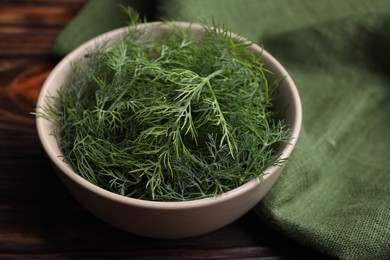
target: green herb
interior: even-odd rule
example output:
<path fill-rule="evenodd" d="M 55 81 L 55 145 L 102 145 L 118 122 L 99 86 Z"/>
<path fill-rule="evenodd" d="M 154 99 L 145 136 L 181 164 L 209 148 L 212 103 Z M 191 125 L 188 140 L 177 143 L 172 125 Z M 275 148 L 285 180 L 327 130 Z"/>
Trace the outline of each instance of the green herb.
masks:
<path fill-rule="evenodd" d="M 54 122 L 57 127 L 55 131 L 65 161 L 79 174 L 90 182 L 110 191 L 126 196 L 147 200 L 168 201 L 190 200 L 214 196 L 233 189 L 255 178 L 262 178 L 265 168 L 282 162 L 275 150 L 278 145 L 289 140 L 290 134 L 284 122 L 277 119 L 272 106 L 279 80 L 268 81 L 272 73 L 265 69 L 260 59 L 248 49 L 248 42 L 231 39 L 228 29 L 203 25 L 206 33 L 203 38 L 196 40 L 192 38 L 190 31 L 174 27 L 172 34 L 166 39 L 158 39 L 148 42 L 142 41 L 145 31 L 137 28 L 131 31 L 127 37 L 111 46 L 102 45 L 89 52 L 84 62 L 73 62 L 74 75 L 61 89 L 55 99 L 59 106 L 46 106 L 39 114 Z"/>

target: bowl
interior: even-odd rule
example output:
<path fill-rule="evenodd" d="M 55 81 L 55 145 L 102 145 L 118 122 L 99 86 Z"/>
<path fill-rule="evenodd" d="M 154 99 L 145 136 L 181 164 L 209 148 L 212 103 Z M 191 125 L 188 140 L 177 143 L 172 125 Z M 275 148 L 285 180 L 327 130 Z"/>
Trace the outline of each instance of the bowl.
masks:
<path fill-rule="evenodd" d="M 120 229 L 137 235 L 158 238 L 181 238 L 201 235 L 221 228 L 231 223 L 242 216 L 254 207 L 265 195 L 276 181 L 287 161 L 286 159 L 282 164 L 266 168 L 266 174 L 261 182 L 257 178 L 237 188 L 215 197 L 205 198 L 196 200 L 175 202 L 161 202 L 136 199 L 119 195 L 106 190 L 92 184 L 74 172 L 61 158 L 61 152 L 55 138 L 51 133 L 54 127 L 51 122 L 41 117 L 37 117 L 36 121 L 39 137 L 43 147 L 54 166 L 59 177 L 72 195 L 87 209 L 93 214 L 107 223 Z M 302 112 L 300 98 L 296 86 L 286 70 L 270 53 L 255 44 L 251 44 L 249 48 L 261 57 L 265 67 L 274 72 L 274 74 L 285 78 L 280 87 L 275 103 L 276 108 L 287 109 L 284 118 L 292 132 L 291 141 L 280 148 L 281 158 L 288 158 L 294 149 L 301 127 Z M 54 100 L 48 97 L 55 94 L 72 73 L 70 62 L 81 58 L 100 41 L 107 40 L 112 43 L 124 36 L 129 28 L 123 27 L 109 32 L 99 36 L 81 45 L 65 57 L 52 71 L 42 87 L 37 104 L 37 111 Z M 158 37 L 168 33 L 171 29 L 173 23 L 183 28 L 191 28 L 194 37 L 202 37 L 203 27 L 198 24 L 183 22 L 162 23 L 158 22 L 141 24 L 147 28 L 148 37 Z M 232 37 L 244 38 L 232 33 Z"/>

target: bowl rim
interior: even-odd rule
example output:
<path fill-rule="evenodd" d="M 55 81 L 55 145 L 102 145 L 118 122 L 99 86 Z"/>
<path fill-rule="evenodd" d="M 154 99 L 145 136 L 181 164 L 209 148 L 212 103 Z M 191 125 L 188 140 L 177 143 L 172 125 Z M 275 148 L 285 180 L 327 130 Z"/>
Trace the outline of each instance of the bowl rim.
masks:
<path fill-rule="evenodd" d="M 155 201 L 145 200 L 128 197 L 109 191 L 91 183 L 73 171 L 70 166 L 63 161 L 58 154 L 55 153 L 51 144 L 50 139 L 54 138 L 47 126 L 47 120 L 41 117 L 36 117 L 36 125 L 40 141 L 45 151 L 55 166 L 74 182 L 86 189 L 92 192 L 111 200 L 124 204 L 128 204 L 143 208 L 148 208 L 170 210 L 176 210 L 207 206 L 227 201 L 261 185 L 261 182 L 256 178 L 234 189 L 216 196 L 198 199 L 183 201 Z M 292 94 L 292 99 L 295 105 L 295 112 L 293 120 L 294 124 L 292 128 L 290 143 L 281 151 L 280 158 L 289 158 L 296 144 L 301 129 L 302 119 L 302 107 L 300 97 L 296 85 L 289 74 L 283 66 L 268 52 L 255 43 L 251 42 L 250 47 L 264 57 L 277 68 L 280 73 L 285 76 L 284 80 L 289 87 Z M 90 47 L 103 40 L 119 37 L 125 33 L 129 27 L 123 27 L 101 34 L 85 42 L 65 56 L 53 69 L 41 88 L 37 103 L 36 112 L 46 103 L 46 99 L 50 94 L 49 90 L 55 78 L 56 74 L 60 73 L 64 68 L 69 67 L 70 61 L 75 60 Z M 186 28 L 190 26 L 199 29 L 203 26 L 197 23 L 178 21 L 173 21 L 171 22 L 151 22 L 140 24 L 140 26 L 170 26 L 175 25 Z M 266 168 L 263 180 L 266 181 L 282 166 L 277 165 Z M 247 40 L 247 39 L 232 32 L 231 35 L 240 39 Z"/>

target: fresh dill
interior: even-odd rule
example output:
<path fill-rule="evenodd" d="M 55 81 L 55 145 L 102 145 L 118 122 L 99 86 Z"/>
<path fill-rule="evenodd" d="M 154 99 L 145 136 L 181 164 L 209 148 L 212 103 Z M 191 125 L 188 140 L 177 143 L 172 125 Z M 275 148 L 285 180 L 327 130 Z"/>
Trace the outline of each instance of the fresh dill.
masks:
<path fill-rule="evenodd" d="M 278 145 L 289 141 L 290 133 L 284 122 L 278 119 L 272 109 L 278 82 L 267 80 L 272 73 L 265 69 L 259 57 L 250 51 L 247 42 L 232 39 L 227 28 L 204 25 L 205 35 L 200 39 L 193 39 L 190 31 L 173 26 L 172 34 L 166 39 L 157 39 L 146 42 L 140 40 L 146 32 L 133 29 L 129 36 L 112 45 L 102 45 L 89 52 L 82 63 L 78 61 L 72 64 L 74 75 L 61 89 L 55 99 L 57 105 L 44 107 L 36 116 L 42 116 L 54 122 L 57 127 L 55 133 L 65 161 L 81 176 L 92 183 L 115 193 L 139 199 L 162 201 L 183 201 L 215 196 L 235 188 L 255 178 L 262 178 L 265 168 L 282 162 L 276 151 Z"/>

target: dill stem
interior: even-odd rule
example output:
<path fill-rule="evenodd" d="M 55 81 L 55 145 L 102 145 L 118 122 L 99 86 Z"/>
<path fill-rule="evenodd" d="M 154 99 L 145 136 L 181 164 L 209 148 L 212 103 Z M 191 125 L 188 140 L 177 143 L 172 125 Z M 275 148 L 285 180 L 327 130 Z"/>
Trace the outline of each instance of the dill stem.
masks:
<path fill-rule="evenodd" d="M 208 77 L 207 85 L 209 89 L 213 99 L 213 104 L 212 102 L 214 112 L 218 117 L 219 118 L 218 125 L 220 125 L 221 126 L 223 135 L 220 141 L 220 146 L 222 146 L 226 138 L 227 144 L 228 142 L 229 151 L 232 157 L 235 158 L 236 150 L 237 152 L 237 145 L 235 140 L 228 127 L 228 125 L 224 115 L 219 104 L 219 103 L 209 79 L 212 78 L 212 77 Z M 220 69 L 219 73 L 213 73 L 213 77 L 217 75 L 223 72 Z"/>

